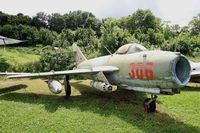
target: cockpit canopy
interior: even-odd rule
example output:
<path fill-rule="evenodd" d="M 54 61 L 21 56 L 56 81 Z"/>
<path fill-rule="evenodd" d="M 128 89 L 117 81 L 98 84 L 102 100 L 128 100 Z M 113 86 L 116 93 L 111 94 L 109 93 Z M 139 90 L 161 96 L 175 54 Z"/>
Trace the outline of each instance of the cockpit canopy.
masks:
<path fill-rule="evenodd" d="M 143 46 L 139 44 L 134 43 L 130 43 L 125 45 L 124 45 L 119 48 L 115 53 L 116 54 L 130 54 L 139 52 L 148 50 Z"/>

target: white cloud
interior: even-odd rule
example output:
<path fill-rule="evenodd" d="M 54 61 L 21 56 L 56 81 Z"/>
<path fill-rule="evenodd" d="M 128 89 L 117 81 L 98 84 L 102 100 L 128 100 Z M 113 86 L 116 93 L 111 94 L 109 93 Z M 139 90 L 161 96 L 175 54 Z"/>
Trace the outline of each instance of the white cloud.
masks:
<path fill-rule="evenodd" d="M 56 0 L 58 1 L 52 0 L 36 0 L 32 1 L 24 0 L 17 0 L 13 1 L 9 0 L 0 0 L 0 10 L 10 13 L 15 13 L 15 14 L 20 12 L 31 15 L 35 15 L 36 13 L 40 11 L 44 11 L 48 13 L 58 12 L 61 13 L 65 13 L 70 11 L 79 10 L 89 11 L 101 18 L 104 17 L 113 16 L 111 15 L 117 16 L 117 14 L 125 12 L 128 10 L 131 10 L 131 0 L 117 0 L 119 1 L 113 0 Z"/>
<path fill-rule="evenodd" d="M 61 13 L 65 13 L 70 11 L 79 10 L 89 11 L 93 13 L 98 17 L 100 18 L 109 17 L 119 17 L 131 14 L 132 13 L 139 8 L 147 9 L 151 6 L 151 2 L 144 0 L 93 0 L 56 0 L 58 1 L 52 0 L 36 0 L 32 1 L 24 0 L 13 0 L 15 1 L 7 0 L 0 0 L 0 10 L 1 10 L 8 13 L 16 14 L 20 12 L 26 14 L 30 15 L 34 15 L 38 12 L 40 11 L 44 11 L 48 13 L 58 12 Z"/>
<path fill-rule="evenodd" d="M 84 10 L 99 13 L 107 11 L 108 8 L 112 9 L 112 4 L 115 4 L 115 1 L 113 0 L 110 1 L 106 0 L 97 1 L 97 0 L 56 0 L 36 0 L 32 1 L 24 0 L 17 0 L 13 1 L 9 0 L 0 0 L 0 10 L 11 13 L 17 13 L 22 12 L 24 13 L 33 15 L 39 11 L 44 11 L 48 13 L 58 12 L 63 13 L 64 13 L 75 10 Z"/>
<path fill-rule="evenodd" d="M 200 1 L 198 0 L 31 0 L 33 1 L 27 0 L 0 0 L 0 10 L 4 12 L 12 14 L 23 13 L 32 16 L 36 14 L 38 12 L 43 11 L 47 13 L 53 13 L 57 12 L 62 14 L 71 11 L 78 10 L 82 10 L 91 12 L 99 18 L 112 17 L 117 17 L 117 18 L 131 14 L 139 8 L 144 9 L 150 9 L 156 16 L 160 17 L 164 20 L 168 20 L 172 22 L 173 23 L 177 23 L 182 25 L 186 25 L 188 21 L 192 19 L 192 17 L 196 15 L 200 10 L 198 7 L 200 5 Z"/>
<path fill-rule="evenodd" d="M 200 1 L 198 0 L 154 0 L 155 3 L 161 15 L 161 18 L 167 21 L 169 20 L 170 21 L 173 23 L 176 23 L 182 25 L 187 25 L 187 23 L 191 20 L 193 16 L 196 16 L 199 11 L 200 13 L 200 7 L 199 9 Z"/>

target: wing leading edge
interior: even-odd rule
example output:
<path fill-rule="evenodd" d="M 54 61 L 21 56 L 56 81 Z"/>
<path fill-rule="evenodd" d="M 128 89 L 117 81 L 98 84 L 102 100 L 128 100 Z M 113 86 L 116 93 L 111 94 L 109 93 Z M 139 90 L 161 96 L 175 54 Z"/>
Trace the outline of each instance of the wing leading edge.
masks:
<path fill-rule="evenodd" d="M 99 72 L 111 72 L 118 71 L 119 69 L 119 68 L 112 66 L 97 66 L 99 67 L 94 67 L 90 69 L 85 69 L 87 68 L 83 69 L 68 70 L 66 71 L 53 71 L 49 72 L 35 73 L 27 73 L 23 74 L 23 73 L 21 74 L 8 76 L 8 78 L 12 79 L 13 78 L 24 78 L 39 77 L 57 76 L 60 75 L 68 75 L 83 74 L 95 74 Z"/>
<path fill-rule="evenodd" d="M 24 74 L 22 75 L 27 74 L 31 74 L 29 73 L 23 73 L 11 72 L 0 72 L 0 76 L 8 76 L 15 75 L 19 75 L 22 74 L 20 75 Z"/>

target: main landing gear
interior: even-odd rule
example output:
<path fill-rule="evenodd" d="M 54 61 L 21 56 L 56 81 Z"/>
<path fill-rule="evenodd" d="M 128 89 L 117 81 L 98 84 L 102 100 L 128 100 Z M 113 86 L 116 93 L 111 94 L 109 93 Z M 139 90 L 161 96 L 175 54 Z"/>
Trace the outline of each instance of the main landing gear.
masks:
<path fill-rule="evenodd" d="M 66 93 L 65 98 L 69 98 L 71 94 L 71 86 L 69 82 L 69 76 L 67 74 L 64 79 L 64 81 L 65 93 Z"/>
<path fill-rule="evenodd" d="M 144 108 L 144 112 L 151 113 L 151 112 L 155 112 L 156 110 L 156 102 L 157 96 L 155 95 L 151 95 L 151 98 L 149 98 L 145 99 L 144 104 L 143 102 Z"/>

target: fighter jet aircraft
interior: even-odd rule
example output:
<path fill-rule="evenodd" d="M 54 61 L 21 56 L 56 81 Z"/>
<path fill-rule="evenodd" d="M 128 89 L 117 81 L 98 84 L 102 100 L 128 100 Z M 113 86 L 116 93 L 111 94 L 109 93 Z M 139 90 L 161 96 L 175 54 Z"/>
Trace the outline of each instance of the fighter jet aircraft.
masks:
<path fill-rule="evenodd" d="M 112 54 L 87 60 L 75 43 L 72 46 L 74 52 L 77 65 L 75 69 L 71 70 L 61 71 L 56 71 L 36 73 L 28 73 L 11 75 L 14 73 L 7 73 L 8 78 L 16 78 L 45 77 L 49 77 L 48 86 L 51 92 L 57 94 L 62 91 L 62 86 L 60 82 L 56 80 L 56 76 L 61 75 L 65 75 L 64 82 L 66 97 L 69 97 L 71 93 L 71 89 L 69 81 L 69 75 L 82 74 L 86 75 L 90 79 L 92 79 L 91 86 L 99 90 L 106 92 L 111 92 L 113 85 L 119 86 L 119 88 L 136 91 L 149 93 L 153 96 L 150 98 L 145 100 L 144 105 L 145 111 L 152 112 L 156 110 L 156 106 L 155 101 L 157 97 L 156 94 L 165 94 L 170 95 L 174 94 L 179 93 L 179 88 L 185 86 L 195 74 L 194 78 L 200 80 L 200 69 L 199 65 L 190 65 L 190 63 L 186 57 L 177 52 L 162 51 L 158 50 L 150 51 L 141 45 L 134 43 L 130 43 L 120 47 L 114 54 Z"/>

